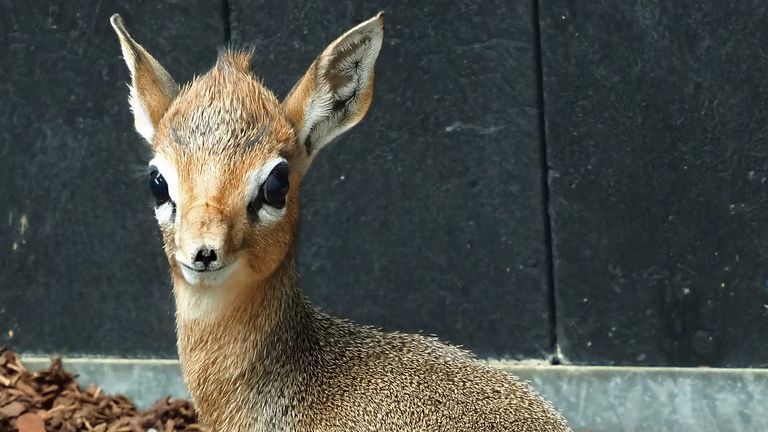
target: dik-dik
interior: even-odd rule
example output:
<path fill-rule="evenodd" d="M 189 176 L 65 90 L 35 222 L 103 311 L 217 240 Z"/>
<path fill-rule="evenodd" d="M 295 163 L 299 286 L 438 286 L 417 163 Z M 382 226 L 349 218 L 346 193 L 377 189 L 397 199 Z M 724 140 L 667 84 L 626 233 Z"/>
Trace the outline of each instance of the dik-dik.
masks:
<path fill-rule="evenodd" d="M 346 32 L 323 51 L 282 103 L 250 72 L 251 52 L 222 51 L 211 71 L 180 87 L 158 61 L 130 36 L 118 14 L 111 18 L 131 75 L 130 104 L 137 130 L 150 145 L 153 155 L 147 174 L 173 280 L 179 353 L 184 377 L 202 421 L 217 431 L 528 431 L 551 432 L 569 430 L 563 418 L 528 386 L 508 374 L 486 367 L 466 352 L 424 336 L 382 332 L 330 316 L 306 302 L 298 285 L 295 262 L 295 242 L 299 220 L 299 189 L 303 176 L 320 150 L 363 118 L 372 101 L 375 63 L 382 44 L 384 17 L 380 14 Z"/>

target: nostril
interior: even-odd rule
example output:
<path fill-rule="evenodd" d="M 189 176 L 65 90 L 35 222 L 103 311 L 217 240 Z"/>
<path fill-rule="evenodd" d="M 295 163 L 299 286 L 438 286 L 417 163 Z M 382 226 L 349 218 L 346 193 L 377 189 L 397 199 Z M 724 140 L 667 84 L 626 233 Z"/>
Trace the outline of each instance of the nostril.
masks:
<path fill-rule="evenodd" d="M 195 256 L 194 261 L 195 265 L 200 264 L 203 268 L 207 268 L 211 263 L 217 260 L 217 255 L 214 249 L 206 247 L 199 249 Z"/>

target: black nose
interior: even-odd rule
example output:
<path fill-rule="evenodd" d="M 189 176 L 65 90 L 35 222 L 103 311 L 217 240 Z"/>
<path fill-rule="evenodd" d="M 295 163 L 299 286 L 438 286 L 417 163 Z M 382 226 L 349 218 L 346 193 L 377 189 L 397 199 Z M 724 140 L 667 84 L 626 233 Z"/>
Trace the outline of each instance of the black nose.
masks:
<path fill-rule="evenodd" d="M 211 248 L 205 247 L 201 247 L 198 251 L 195 256 L 194 261 L 195 267 L 199 270 L 203 270 L 208 268 L 211 264 L 217 260 L 217 255 L 215 250 Z"/>

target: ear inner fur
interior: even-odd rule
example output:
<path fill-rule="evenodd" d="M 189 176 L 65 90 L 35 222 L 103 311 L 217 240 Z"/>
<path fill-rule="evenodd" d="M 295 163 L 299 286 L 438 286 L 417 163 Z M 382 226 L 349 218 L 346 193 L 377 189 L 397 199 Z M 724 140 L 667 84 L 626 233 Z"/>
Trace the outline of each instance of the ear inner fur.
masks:
<path fill-rule="evenodd" d="M 372 94 L 374 83 L 374 65 L 381 47 L 383 35 L 383 15 L 379 15 L 351 29 L 329 45 L 313 63 L 305 74 L 288 95 L 283 104 L 287 116 L 297 130 L 297 134 L 309 157 L 308 162 L 312 160 L 318 151 L 361 120 L 370 106 L 370 97 L 359 97 Z"/>
<path fill-rule="evenodd" d="M 116 14 L 111 17 L 110 21 L 119 38 L 124 58 L 131 74 L 132 82 L 130 103 L 135 117 L 136 129 L 151 143 L 154 131 L 164 114 L 179 91 L 179 87 L 158 61 L 130 36 L 121 17 Z"/>

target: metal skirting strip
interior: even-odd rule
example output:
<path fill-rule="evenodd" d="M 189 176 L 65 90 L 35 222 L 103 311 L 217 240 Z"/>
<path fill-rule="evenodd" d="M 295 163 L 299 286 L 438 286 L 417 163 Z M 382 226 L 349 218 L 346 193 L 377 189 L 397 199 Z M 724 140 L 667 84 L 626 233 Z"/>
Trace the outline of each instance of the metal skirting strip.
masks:
<path fill-rule="evenodd" d="M 500 361 L 489 361 L 492 366 L 505 370 L 526 380 L 563 412 L 576 432 L 687 432 L 730 432 L 768 432 L 768 369 L 726 369 L 564 366 L 534 365 Z M 165 396 L 187 397 L 177 360 L 90 358 L 64 358 L 65 369 L 79 375 L 80 384 L 96 383 L 106 392 L 127 394 L 142 408 Z M 22 356 L 25 365 L 32 370 L 48 367 L 48 358 Z"/>

